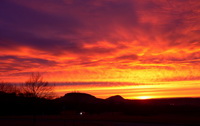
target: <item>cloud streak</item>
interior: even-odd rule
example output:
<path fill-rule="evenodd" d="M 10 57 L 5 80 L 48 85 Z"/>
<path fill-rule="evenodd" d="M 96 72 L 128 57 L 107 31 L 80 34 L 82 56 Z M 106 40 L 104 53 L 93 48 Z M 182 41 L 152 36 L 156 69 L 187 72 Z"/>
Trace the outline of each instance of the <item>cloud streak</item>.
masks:
<path fill-rule="evenodd" d="M 199 14 L 200 2 L 196 0 L 191 1 L 187 0 L 182 1 L 178 0 L 124 0 L 126 1 L 117 0 L 51 0 L 47 2 L 46 0 L 2 0 L 0 3 L 0 48 L 1 74 L 9 78 L 10 74 L 23 76 L 19 73 L 36 72 L 48 72 L 50 77 L 54 75 L 56 79 L 52 79 L 53 81 L 68 80 L 71 76 L 75 82 L 78 77 L 81 78 L 77 80 L 90 81 L 98 80 L 105 81 L 134 81 L 142 78 L 153 79 L 174 78 L 178 76 L 184 80 L 185 76 L 190 76 L 197 79 L 199 75 L 200 51 L 200 40 L 199 36 L 200 30 L 200 18 Z M 144 73 L 149 70 L 151 77 Z M 156 72 L 162 74 L 157 76 Z M 189 71 L 195 71 L 190 74 Z M 70 76 L 65 77 L 66 74 Z"/>

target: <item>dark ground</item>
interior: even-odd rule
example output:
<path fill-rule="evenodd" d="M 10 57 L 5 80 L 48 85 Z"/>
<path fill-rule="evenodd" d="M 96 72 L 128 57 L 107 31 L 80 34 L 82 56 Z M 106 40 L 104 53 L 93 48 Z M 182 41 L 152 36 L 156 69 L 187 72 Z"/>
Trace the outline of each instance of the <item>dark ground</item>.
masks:
<path fill-rule="evenodd" d="M 61 115 L 49 116 L 51 115 L 45 116 L 1 116 L 0 119 L 0 125 L 3 126 L 196 126 L 200 125 L 200 117 L 196 117 L 178 116 L 150 116 L 125 116 L 115 115 L 111 116 L 110 114 L 101 114 L 99 115 L 85 115 L 81 116 L 77 115 L 78 116 Z"/>
<path fill-rule="evenodd" d="M 200 98 L 186 98 L 164 99 L 138 100 L 131 100 L 125 99 L 120 96 L 113 96 L 106 99 L 100 99 L 93 96 L 89 94 L 81 93 L 69 93 L 62 97 L 52 100 L 45 99 L 34 97 L 25 97 L 14 93 L 10 93 L 0 92 L 0 126 L 200 126 Z M 80 112 L 83 112 L 83 115 L 80 115 Z"/>

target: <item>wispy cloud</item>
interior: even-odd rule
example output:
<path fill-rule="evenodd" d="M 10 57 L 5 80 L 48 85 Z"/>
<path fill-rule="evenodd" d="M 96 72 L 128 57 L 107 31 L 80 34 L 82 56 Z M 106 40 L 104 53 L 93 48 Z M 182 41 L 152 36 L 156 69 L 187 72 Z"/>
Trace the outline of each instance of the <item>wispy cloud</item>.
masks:
<path fill-rule="evenodd" d="M 24 72 L 32 72 L 36 71 L 43 72 L 49 71 L 49 74 L 61 76 L 60 80 L 65 80 L 65 74 L 67 74 L 75 80 L 79 77 L 79 80 L 96 80 L 94 79 L 103 80 L 118 81 L 125 80 L 134 81 L 140 76 L 140 78 L 147 77 L 140 71 L 152 71 L 151 75 L 157 71 L 161 71 L 162 75 L 156 75 L 158 79 L 162 76 L 162 79 L 169 76 L 165 74 L 165 70 L 169 72 L 171 77 L 174 78 L 179 70 L 178 75 L 182 76 L 181 72 L 195 76 L 200 76 L 199 68 L 200 58 L 200 40 L 199 36 L 200 30 L 200 18 L 199 14 L 200 2 L 196 0 L 127 0 L 123 1 L 119 0 L 51 0 L 47 2 L 46 0 L 2 0 L 0 3 L 0 43 L 0 70 L 2 75 L 8 76 L 12 73 L 18 75 Z M 130 71 L 136 73 L 130 76 Z M 192 70 L 197 71 L 193 73 L 188 73 Z"/>

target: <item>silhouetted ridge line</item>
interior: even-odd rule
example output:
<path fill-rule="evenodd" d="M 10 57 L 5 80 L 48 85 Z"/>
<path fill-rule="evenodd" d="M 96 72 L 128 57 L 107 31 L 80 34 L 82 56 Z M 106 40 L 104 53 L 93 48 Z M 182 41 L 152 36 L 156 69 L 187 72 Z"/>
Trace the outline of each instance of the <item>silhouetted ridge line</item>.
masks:
<path fill-rule="evenodd" d="M 94 103 L 95 102 L 96 103 L 99 99 L 94 96 L 91 95 L 86 93 L 68 93 L 64 95 L 64 96 L 57 99 L 59 102 L 66 102 L 73 103 L 75 102 L 78 103 L 76 102 L 81 103 Z"/>
<path fill-rule="evenodd" d="M 64 97 L 72 97 L 76 98 L 77 97 L 78 98 L 79 97 L 92 98 L 97 98 L 95 96 L 85 93 L 68 93 L 63 96 Z"/>
<path fill-rule="evenodd" d="M 106 99 L 106 100 L 113 101 L 118 102 L 116 101 L 122 102 L 120 101 L 125 101 L 125 100 L 122 96 L 118 95 L 114 95 L 116 96 L 112 96 Z"/>

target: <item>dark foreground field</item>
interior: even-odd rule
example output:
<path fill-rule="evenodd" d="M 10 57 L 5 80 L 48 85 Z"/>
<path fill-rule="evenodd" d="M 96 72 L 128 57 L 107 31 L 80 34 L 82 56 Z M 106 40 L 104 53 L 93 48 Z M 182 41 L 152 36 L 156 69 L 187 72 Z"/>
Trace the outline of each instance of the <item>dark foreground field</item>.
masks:
<path fill-rule="evenodd" d="M 27 97 L 11 93 L 11 94 L 2 92 L 0 96 L 0 126 L 200 126 L 200 98 L 186 98 L 164 99 L 135 100 L 131 100 L 125 99 L 120 96 L 112 96 L 106 99 L 100 99 L 93 96 L 89 94 L 81 93 L 69 93 L 62 97 L 53 100 L 34 97 Z"/>
<path fill-rule="evenodd" d="M 109 114 L 101 114 L 97 115 L 81 115 L 83 116 L 78 115 L 70 116 L 66 115 L 44 116 L 1 116 L 0 119 L 0 125 L 3 126 L 196 126 L 200 125 L 200 117 L 194 116 L 195 117 L 187 116 L 172 116 L 168 115 L 162 116 L 124 116 L 116 114 L 115 115 Z"/>

